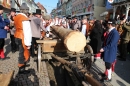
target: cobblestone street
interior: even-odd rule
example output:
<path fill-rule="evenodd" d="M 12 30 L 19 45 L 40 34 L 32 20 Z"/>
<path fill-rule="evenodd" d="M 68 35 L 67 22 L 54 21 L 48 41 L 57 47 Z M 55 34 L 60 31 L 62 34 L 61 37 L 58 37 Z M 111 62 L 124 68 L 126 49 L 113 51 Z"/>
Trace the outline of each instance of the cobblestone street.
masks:
<path fill-rule="evenodd" d="M 31 72 L 30 74 L 26 75 L 18 75 L 17 72 L 18 74 L 18 69 L 17 65 L 18 61 L 18 52 L 14 53 L 14 55 L 11 51 L 10 53 L 10 42 L 9 38 L 7 39 L 6 40 L 5 53 L 7 57 L 5 60 L 1 61 L 0 62 L 0 72 L 5 73 L 7 73 L 11 71 L 12 70 L 14 70 L 14 74 L 13 79 L 11 82 L 10 86 L 48 86 L 46 85 L 50 82 L 49 81 L 45 79 L 49 77 L 48 76 L 46 73 L 48 71 L 44 69 L 47 69 L 42 66 L 46 64 L 43 61 L 42 64 L 41 73 L 38 73 L 37 69 L 37 65 L 33 58 L 30 59 L 30 67 L 28 64 L 27 70 L 28 68 Z M 107 85 L 108 86 L 130 86 L 130 73 L 129 75 L 130 71 L 130 58 L 129 56 L 126 62 L 117 61 L 115 72 L 114 74 L 113 72 L 112 78 L 112 82 L 110 83 L 105 83 L 105 86 Z M 97 60 L 95 64 L 93 66 L 92 71 L 95 72 L 96 72 L 97 76 L 96 78 L 99 80 L 100 78 L 98 75 L 98 73 L 100 73 L 104 71 L 104 62 L 101 60 Z"/>
<path fill-rule="evenodd" d="M 37 69 L 36 61 L 35 63 L 33 58 L 30 58 L 30 65 L 31 66 L 27 65 L 28 67 L 25 68 L 28 69 L 32 72 L 30 74 L 26 75 L 21 75 L 23 74 L 19 75 L 17 74 L 18 72 L 18 64 L 17 66 L 18 60 L 18 52 L 14 53 L 14 54 L 11 52 L 9 51 L 11 50 L 10 45 L 10 40 L 8 39 L 6 39 L 5 53 L 7 57 L 5 60 L 1 61 L 0 62 L 0 72 L 5 73 L 7 73 L 11 71 L 12 70 L 14 70 L 14 74 L 13 79 L 10 86 L 47 86 L 46 84 L 45 77 L 46 79 L 47 75 L 45 75 L 45 70 L 39 74 L 37 70 Z M 43 69 L 40 70 L 43 71 Z"/>

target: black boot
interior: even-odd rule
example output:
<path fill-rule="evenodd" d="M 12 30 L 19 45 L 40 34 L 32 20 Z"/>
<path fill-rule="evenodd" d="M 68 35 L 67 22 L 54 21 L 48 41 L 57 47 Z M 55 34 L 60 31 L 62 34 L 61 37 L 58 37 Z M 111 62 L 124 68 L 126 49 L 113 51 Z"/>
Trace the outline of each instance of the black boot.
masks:
<path fill-rule="evenodd" d="M 31 72 L 29 70 L 25 70 L 25 66 L 21 66 L 23 67 L 19 67 L 19 72 L 17 73 L 22 74 L 29 74 Z"/>

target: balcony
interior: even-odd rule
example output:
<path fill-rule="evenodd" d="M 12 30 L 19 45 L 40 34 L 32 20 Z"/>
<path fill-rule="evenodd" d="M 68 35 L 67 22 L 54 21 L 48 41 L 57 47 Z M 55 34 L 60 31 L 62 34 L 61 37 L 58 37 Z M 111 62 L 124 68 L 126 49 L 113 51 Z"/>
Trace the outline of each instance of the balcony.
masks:
<path fill-rule="evenodd" d="M 111 4 L 114 5 L 121 4 L 125 3 L 130 2 L 130 0 L 113 0 L 115 1 Z"/>

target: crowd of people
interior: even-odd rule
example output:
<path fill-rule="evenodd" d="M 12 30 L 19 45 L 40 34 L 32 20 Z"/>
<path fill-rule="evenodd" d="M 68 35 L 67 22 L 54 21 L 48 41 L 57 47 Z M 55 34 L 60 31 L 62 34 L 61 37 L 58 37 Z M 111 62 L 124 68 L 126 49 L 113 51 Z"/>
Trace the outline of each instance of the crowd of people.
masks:
<path fill-rule="evenodd" d="M 111 81 L 111 74 L 113 70 L 114 72 L 114 66 L 116 62 L 117 58 L 117 51 L 121 52 L 120 53 L 120 57 L 119 55 L 120 60 L 125 61 L 126 59 L 127 54 L 127 50 L 130 38 L 130 23 L 126 22 L 126 18 L 124 16 L 124 18 L 120 23 L 116 23 L 116 21 L 112 19 L 106 20 L 108 21 L 96 20 L 97 19 L 89 20 L 86 15 L 80 21 L 77 16 L 72 17 L 74 18 L 67 17 L 61 18 L 57 16 L 55 18 L 51 18 L 51 16 L 50 15 L 42 16 L 41 11 L 40 9 L 36 9 L 36 12 L 31 14 L 30 12 L 29 14 L 29 7 L 27 7 L 26 3 L 23 3 L 20 7 L 20 13 L 16 13 L 16 9 L 15 8 L 11 8 L 11 10 L 9 14 L 7 19 L 3 19 L 2 14 L 4 9 L 2 5 L 0 5 L 0 58 L 3 59 L 7 56 L 4 55 L 4 48 L 5 38 L 7 38 L 7 32 L 10 32 L 11 45 L 11 49 L 12 53 L 15 53 L 18 49 L 19 51 L 18 64 L 20 74 L 25 74 L 30 72 L 24 68 L 28 62 L 31 54 L 32 57 L 36 57 L 35 50 L 37 50 L 37 45 L 36 40 L 41 40 L 39 39 L 50 37 L 52 34 L 50 28 L 50 26 L 54 25 L 67 29 L 71 29 L 75 31 L 79 31 L 84 34 L 87 40 L 90 39 L 90 44 L 92 48 L 94 53 L 95 60 L 102 57 L 105 63 L 106 70 L 102 75 L 102 80 L 105 81 Z"/>

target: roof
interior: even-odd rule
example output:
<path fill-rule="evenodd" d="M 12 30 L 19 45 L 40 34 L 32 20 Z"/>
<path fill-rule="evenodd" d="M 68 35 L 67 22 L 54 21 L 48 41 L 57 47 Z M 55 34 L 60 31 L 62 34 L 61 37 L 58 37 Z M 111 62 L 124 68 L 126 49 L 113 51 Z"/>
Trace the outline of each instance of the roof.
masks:
<path fill-rule="evenodd" d="M 45 12 L 47 12 L 46 8 L 39 2 L 38 1 L 37 5 L 41 10 L 45 10 Z"/>

